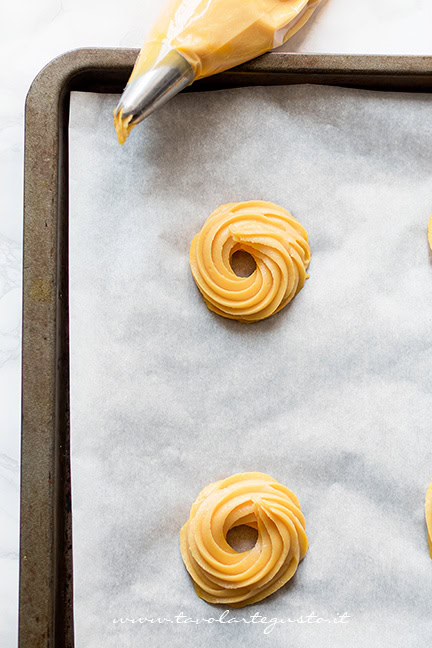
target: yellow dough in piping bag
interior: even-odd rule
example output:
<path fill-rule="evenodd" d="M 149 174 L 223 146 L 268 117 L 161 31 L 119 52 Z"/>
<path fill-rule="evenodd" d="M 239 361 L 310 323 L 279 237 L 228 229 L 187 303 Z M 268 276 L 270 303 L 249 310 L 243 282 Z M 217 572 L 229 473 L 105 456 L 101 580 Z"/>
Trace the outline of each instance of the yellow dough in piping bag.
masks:
<path fill-rule="evenodd" d="M 241 607 L 255 603 L 277 591 L 293 577 L 308 548 L 304 517 L 297 497 L 287 488 L 267 474 L 255 472 L 237 474 L 223 480 L 212 483 L 202 490 L 192 506 L 189 519 L 182 528 L 180 534 L 180 549 L 185 566 L 193 581 L 195 590 L 199 597 L 210 603 L 218 603 L 235 607 Z M 229 530 L 240 525 L 248 525 L 258 530 L 258 536 L 255 546 L 250 550 L 238 552 L 228 544 L 226 537 Z"/>
<path fill-rule="evenodd" d="M 287 210 L 271 202 L 259 201 L 224 204 L 213 212 L 192 242 L 190 250 L 190 266 L 195 281 L 209 309 L 224 317 L 245 322 L 259 321 L 276 313 L 287 305 L 303 287 L 308 275 L 306 271 L 310 261 L 310 249 L 306 230 Z M 239 250 L 249 253 L 256 263 L 256 268 L 249 277 L 237 277 L 231 266 L 232 255 Z"/>
<path fill-rule="evenodd" d="M 180 55 L 191 68 L 191 77 L 188 82 L 218 73 L 247 61 L 281 45 L 304 25 L 322 0 L 168 0 L 149 32 L 131 74 L 128 85 L 143 75 L 155 70 L 173 50 Z M 135 116 L 123 114 L 121 101 L 114 114 L 114 122 L 120 143 L 124 142 L 130 131 L 138 121 Z M 157 104 L 160 105 L 175 92 L 168 95 Z M 176 66 L 173 57 L 171 65 Z"/>
<path fill-rule="evenodd" d="M 432 480 L 426 492 L 425 505 L 425 515 L 428 533 L 428 540 L 429 552 L 432 560 Z"/>

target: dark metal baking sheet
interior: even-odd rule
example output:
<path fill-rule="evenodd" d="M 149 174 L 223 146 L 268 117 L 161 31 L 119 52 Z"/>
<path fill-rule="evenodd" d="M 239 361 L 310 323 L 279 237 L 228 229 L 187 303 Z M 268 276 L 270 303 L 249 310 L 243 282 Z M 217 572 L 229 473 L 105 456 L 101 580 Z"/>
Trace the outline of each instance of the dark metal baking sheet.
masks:
<path fill-rule="evenodd" d="M 69 648 L 73 647 L 72 544 L 69 439 L 69 349 L 68 326 L 68 135 L 69 97 L 72 90 L 99 92 L 122 92 L 138 51 L 129 49 L 82 49 L 67 53 L 55 59 L 38 74 L 29 91 L 26 104 L 25 136 L 22 387 L 21 510 L 19 648 Z M 242 66 L 194 84 L 188 91 L 200 91 L 242 86 L 310 83 L 390 91 L 432 92 L 432 57 L 316 55 L 271 53 Z"/>

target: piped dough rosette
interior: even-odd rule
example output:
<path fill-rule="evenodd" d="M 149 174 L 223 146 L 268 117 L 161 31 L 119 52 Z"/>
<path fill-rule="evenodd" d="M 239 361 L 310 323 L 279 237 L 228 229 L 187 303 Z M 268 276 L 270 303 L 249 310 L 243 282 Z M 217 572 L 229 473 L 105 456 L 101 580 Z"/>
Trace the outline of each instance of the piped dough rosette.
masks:
<path fill-rule="evenodd" d="M 286 306 L 303 287 L 308 275 L 306 271 L 310 262 L 310 250 L 307 231 L 287 210 L 271 202 L 257 201 L 224 204 L 211 214 L 200 231 L 193 239 L 190 250 L 190 264 L 193 276 L 208 308 L 221 316 L 246 322 L 262 320 L 276 313 Z M 237 276 L 231 266 L 232 255 L 239 250 L 249 253 L 257 266 L 249 277 Z"/>
<path fill-rule="evenodd" d="M 427 526 L 428 538 L 429 553 L 432 560 L 432 480 L 426 492 L 425 505 L 425 517 Z"/>
<path fill-rule="evenodd" d="M 184 563 L 192 579 L 196 593 L 207 602 L 228 605 L 232 607 L 242 607 L 260 601 L 276 591 L 292 578 L 308 547 L 304 518 L 297 497 L 287 488 L 267 474 L 251 472 L 234 475 L 226 479 L 212 483 L 202 490 L 192 506 L 189 519 L 180 531 L 180 548 Z M 247 525 L 257 529 L 258 535 L 255 547 L 239 553 L 229 545 L 226 539 L 229 530 L 238 525 Z"/>

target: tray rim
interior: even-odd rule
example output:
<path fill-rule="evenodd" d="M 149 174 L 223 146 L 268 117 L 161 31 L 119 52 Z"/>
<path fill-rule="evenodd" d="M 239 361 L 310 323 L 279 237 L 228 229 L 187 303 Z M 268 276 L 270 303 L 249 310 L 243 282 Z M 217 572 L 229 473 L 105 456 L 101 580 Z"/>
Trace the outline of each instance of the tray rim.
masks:
<path fill-rule="evenodd" d="M 68 251 L 68 132 L 69 96 L 71 91 L 119 92 L 125 84 L 139 50 L 112 48 L 81 48 L 58 56 L 41 70 L 32 83 L 26 99 L 25 120 L 23 291 L 22 360 L 21 482 L 19 624 L 19 648 L 74 648 L 69 437 Z M 307 54 L 278 52 L 269 54 L 219 75 L 197 82 L 190 90 L 195 91 L 250 85 L 309 83 L 387 90 L 432 92 L 432 56 L 405 55 Z"/>

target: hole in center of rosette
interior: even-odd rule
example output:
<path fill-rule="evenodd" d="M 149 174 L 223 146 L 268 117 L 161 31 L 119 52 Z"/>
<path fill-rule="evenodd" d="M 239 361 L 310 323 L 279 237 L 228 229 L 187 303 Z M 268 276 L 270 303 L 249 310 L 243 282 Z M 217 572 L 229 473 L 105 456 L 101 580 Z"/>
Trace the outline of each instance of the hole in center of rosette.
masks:
<path fill-rule="evenodd" d="M 247 252 L 243 250 L 236 250 L 231 257 L 231 267 L 234 273 L 239 277 L 248 277 L 255 271 L 256 267 L 256 263 L 252 255 Z"/>
<path fill-rule="evenodd" d="M 258 537 L 258 531 L 252 527 L 243 524 L 232 528 L 228 532 L 226 538 L 228 544 L 236 551 L 240 553 L 252 549 L 256 544 Z"/>

